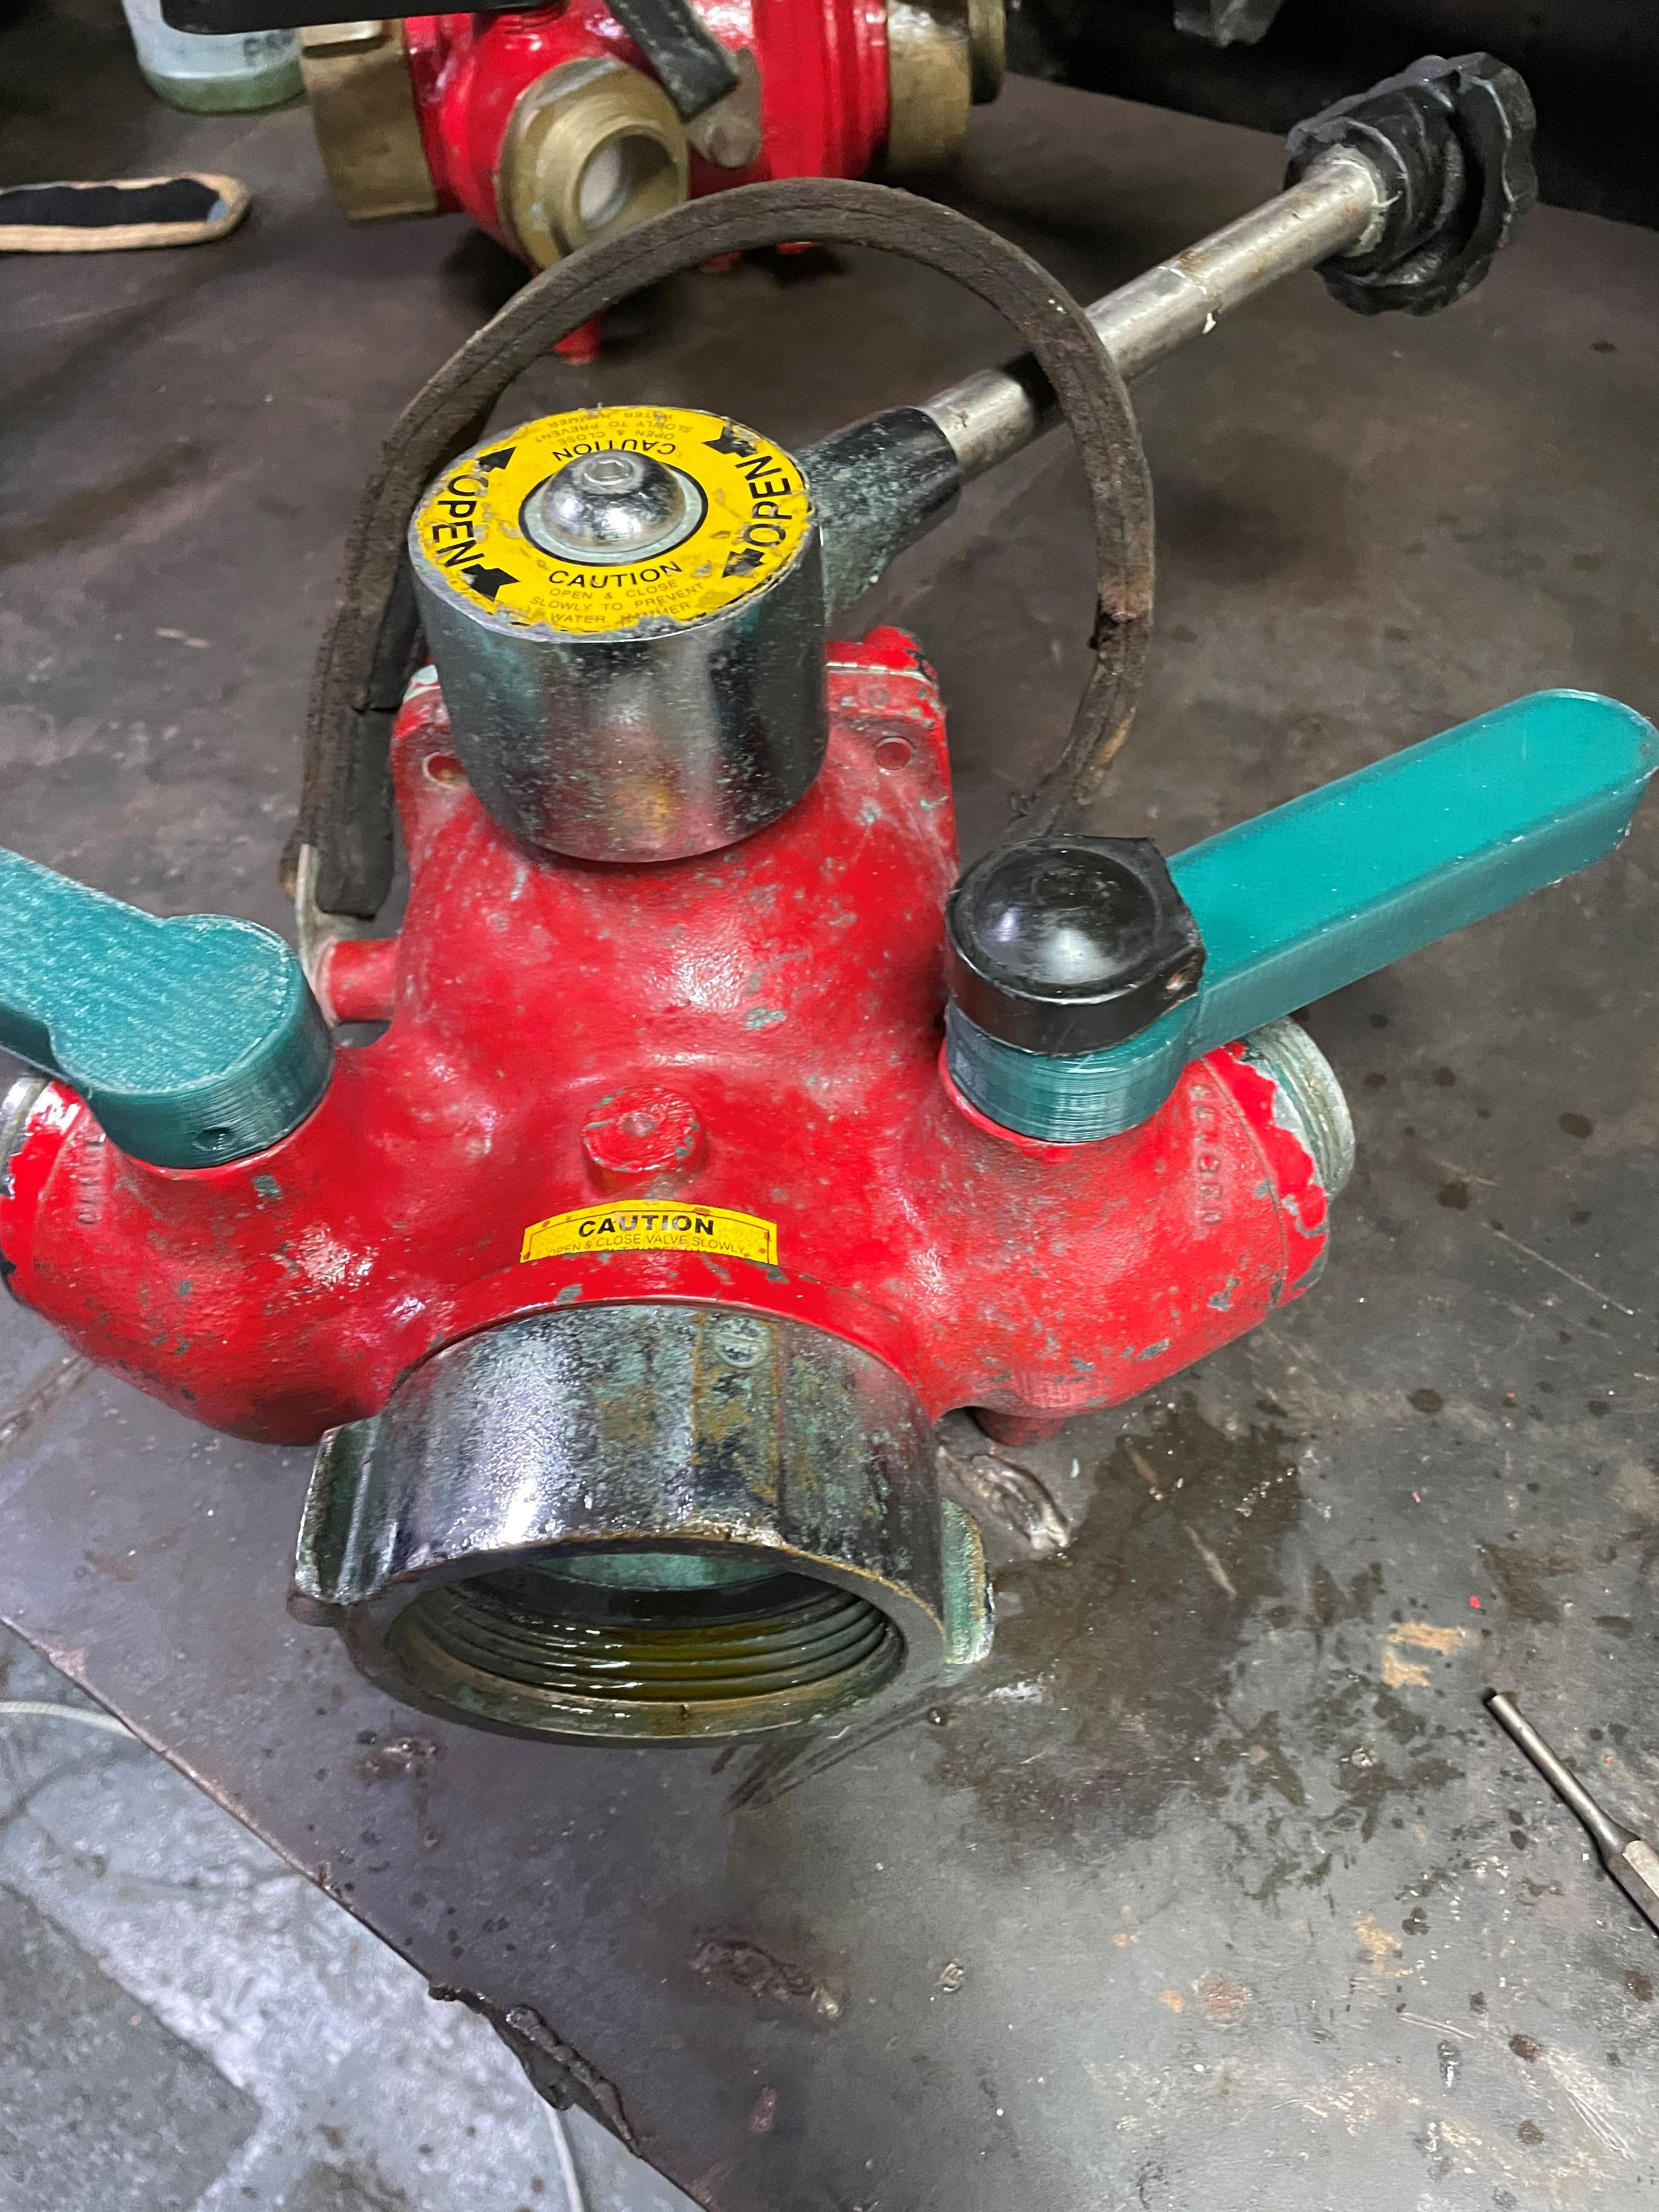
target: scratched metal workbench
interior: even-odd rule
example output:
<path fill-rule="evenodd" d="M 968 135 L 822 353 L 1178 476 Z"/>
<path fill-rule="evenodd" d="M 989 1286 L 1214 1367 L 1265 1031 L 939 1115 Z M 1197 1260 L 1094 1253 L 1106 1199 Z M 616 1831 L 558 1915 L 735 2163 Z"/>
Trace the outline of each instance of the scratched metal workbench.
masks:
<path fill-rule="evenodd" d="M 538 2079 L 599 2112 L 701 2203 L 725 2212 L 1036 2212 L 1639 2206 L 1659 2180 L 1659 1945 L 1479 1705 L 1483 1686 L 1505 1684 L 1625 1816 L 1659 1826 L 1656 1651 L 1659 806 L 1612 863 L 1312 1010 L 1310 1023 L 1350 1088 L 1361 1147 L 1324 1282 L 1265 1330 L 1160 1393 L 1022 1455 L 1073 1531 L 1063 1556 L 1037 1559 L 1002 1532 L 995 1656 L 945 1702 L 869 1726 L 715 1753 L 532 1747 L 399 1711 L 283 1606 L 308 1456 L 216 1438 L 76 1362 L 15 1308 L 0 1322 L 0 1614 L 440 1984 L 516 2019 Z M 225 167 L 252 185 L 254 217 L 229 244 L 187 252 L 5 262 L 0 838 L 157 911 L 217 908 L 283 926 L 275 861 L 296 799 L 301 702 L 356 487 L 394 410 L 513 283 L 507 263 L 454 221 L 353 231 L 326 198 L 303 112 L 191 122 L 142 94 L 112 15 L 88 1 L 15 19 L 0 46 L 11 177 Z M 1659 236 L 1546 210 L 1476 297 L 1438 320 L 1362 322 L 1301 278 L 1155 373 L 1139 393 L 1160 507 L 1160 623 L 1146 704 L 1097 823 L 1171 848 L 1534 686 L 1584 684 L 1659 709 Z M 716 404 L 796 442 L 868 407 L 921 397 L 1001 349 L 982 310 L 899 264 L 854 256 L 688 280 L 639 308 L 598 368 L 529 379 L 520 413 L 563 392 Z M 1053 442 L 990 481 L 884 590 L 942 667 L 971 850 L 1067 708 L 1080 679 L 1088 591 L 1084 504 L 1068 452 Z M 982 112 L 951 193 L 1094 295 L 1275 188 L 1273 141 L 1018 82 Z"/>

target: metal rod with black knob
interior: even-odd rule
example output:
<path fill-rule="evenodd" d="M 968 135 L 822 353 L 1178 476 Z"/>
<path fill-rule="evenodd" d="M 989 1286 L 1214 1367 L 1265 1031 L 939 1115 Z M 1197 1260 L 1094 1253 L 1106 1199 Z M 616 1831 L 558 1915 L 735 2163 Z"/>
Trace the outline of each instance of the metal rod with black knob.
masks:
<path fill-rule="evenodd" d="M 1445 59 L 1434 56 L 1296 126 L 1288 137 L 1289 174 L 1285 191 L 1093 303 L 1085 311 L 1121 375 L 1131 381 L 1282 278 L 1317 268 L 1335 299 L 1360 313 L 1436 313 L 1478 285 L 1536 197 L 1531 96 L 1516 71 L 1484 53 Z M 822 520 L 827 606 L 833 621 L 877 580 L 895 556 L 948 516 L 963 485 L 1020 452 L 1059 420 L 1045 379 L 1029 355 L 975 373 L 918 405 L 888 410 L 833 434 L 802 454 Z"/>

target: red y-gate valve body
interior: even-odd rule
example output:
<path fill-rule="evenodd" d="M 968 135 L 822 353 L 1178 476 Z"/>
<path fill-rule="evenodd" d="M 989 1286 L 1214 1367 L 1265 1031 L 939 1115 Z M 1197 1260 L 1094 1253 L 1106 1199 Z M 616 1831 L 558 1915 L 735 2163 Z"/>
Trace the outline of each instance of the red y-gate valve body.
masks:
<path fill-rule="evenodd" d="M 1108 1140 L 1079 1146 L 1021 1139 L 975 1113 L 941 1072 L 944 908 L 958 872 L 943 716 L 933 675 L 908 638 L 887 629 L 830 650 L 828 752 L 812 788 L 787 816 L 720 852 L 632 869 L 529 859 L 461 775 L 441 693 L 429 672 L 417 678 L 396 728 L 393 769 L 411 885 L 396 940 L 336 940 L 317 978 L 335 1016 L 390 1024 L 373 1044 L 339 1052 L 323 1101 L 289 1137 L 246 1159 L 209 1170 L 155 1167 L 117 1149 L 82 1102 L 54 1084 L 30 1106 L 0 1210 L 12 1289 L 89 1356 L 213 1427 L 288 1444 L 376 1416 L 405 1379 L 519 1335 L 548 1372 L 566 1370 L 557 1336 L 599 1324 L 599 1373 L 574 1419 L 617 1431 L 593 1449 L 662 1455 L 653 1426 L 684 1364 L 720 1370 L 714 1389 L 692 1388 L 709 1434 L 682 1443 L 688 1466 L 725 1446 L 717 1382 L 747 1382 L 749 1356 L 795 1389 L 793 1520 L 767 1528 L 768 1468 L 746 1468 L 679 1522 L 701 1553 L 667 1553 L 663 1521 L 617 1479 L 582 1510 L 573 1476 L 559 1506 L 566 1540 L 658 1538 L 652 1559 L 810 1562 L 813 1577 L 772 1576 L 758 1595 L 802 1651 L 774 1680 L 720 1639 L 764 1638 L 750 1620 L 710 1612 L 696 1701 L 609 1699 L 578 1641 L 630 1627 L 572 1616 L 528 1658 L 509 1644 L 536 1593 L 510 1584 L 516 1549 L 493 1520 L 489 1574 L 427 1591 L 420 1636 L 344 1608 L 359 1660 L 405 1697 L 505 1723 L 610 1733 L 750 1727 L 865 1696 L 899 1664 L 971 1661 L 989 1641 L 983 1573 L 971 1524 L 936 1491 L 930 1429 L 953 1406 L 1042 1425 L 1135 1395 L 1253 1326 L 1312 1279 L 1325 1249 L 1328 1204 L 1314 1153 L 1270 1056 L 1233 1044 L 1190 1065 L 1156 1116 Z M 495 1380 L 518 1424 L 536 1427 L 538 1385 L 514 1373 Z M 714 1583 L 667 1602 L 730 1607 L 749 1587 Z M 407 1501 L 357 1497 L 357 1520 L 407 1521 Z M 706 1345 L 629 1340 L 688 1319 Z M 339 1569 L 315 1510 L 313 1572 Z M 902 1481 L 909 1518 L 867 1498 Z M 552 1534 L 544 1497 L 520 1536 Z M 617 1591 L 562 1584 L 615 1610 Z"/>
<path fill-rule="evenodd" d="M 299 908 L 317 999 L 276 939 L 212 917 L 159 923 L 0 854 L 0 1041 L 62 1079 L 26 1079 L 0 1111 L 0 1245 L 11 1288 L 90 1356 L 202 1420 L 272 1443 L 321 1439 L 298 1548 L 294 1607 L 340 1629 L 357 1663 L 396 1696 L 497 1728 L 609 1738 L 724 1735 L 820 1717 L 984 1655 L 992 1624 L 978 1529 L 939 1485 L 933 1425 L 963 1406 L 1010 1437 L 1129 1398 L 1243 1333 L 1312 1281 L 1352 1143 L 1339 1088 L 1290 1011 L 1599 856 L 1624 834 L 1659 749 L 1639 716 L 1583 694 L 1540 694 L 1164 860 L 1146 841 L 1031 832 L 957 873 L 943 718 L 932 672 L 896 630 L 824 647 L 825 617 L 938 511 L 954 449 L 928 410 L 899 410 L 822 442 L 810 468 L 721 415 L 638 405 L 556 415 L 495 434 L 443 468 L 408 526 L 407 561 L 433 666 L 408 686 L 391 747 L 410 884 L 402 929 L 378 941 L 324 914 L 317 847 L 301 850 Z M 386 1024 L 373 1043 L 335 1049 L 323 1017 Z"/>

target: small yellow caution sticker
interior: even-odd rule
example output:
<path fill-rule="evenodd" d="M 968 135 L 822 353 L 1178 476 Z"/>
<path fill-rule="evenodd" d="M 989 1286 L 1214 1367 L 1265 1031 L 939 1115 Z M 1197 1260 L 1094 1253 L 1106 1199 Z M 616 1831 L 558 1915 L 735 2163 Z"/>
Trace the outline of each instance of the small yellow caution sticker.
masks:
<path fill-rule="evenodd" d="M 791 563 L 811 529 L 813 509 L 800 467 L 779 447 L 724 417 L 695 410 L 623 405 L 543 417 L 492 440 L 453 464 L 424 499 L 410 530 L 417 554 L 459 599 L 515 627 L 544 626 L 561 632 L 592 635 L 627 630 L 645 621 L 688 623 L 721 610 L 763 585 Z M 572 460 L 602 451 L 643 454 L 690 482 L 702 510 L 682 543 L 635 563 L 580 560 L 549 553 L 530 534 L 525 510 L 535 494 Z"/>
<path fill-rule="evenodd" d="M 665 1249 L 693 1251 L 775 1266 L 777 1256 L 776 1224 L 735 1211 L 715 1207 L 631 1201 L 568 1212 L 528 1226 L 524 1234 L 521 1262 L 586 1253 Z"/>

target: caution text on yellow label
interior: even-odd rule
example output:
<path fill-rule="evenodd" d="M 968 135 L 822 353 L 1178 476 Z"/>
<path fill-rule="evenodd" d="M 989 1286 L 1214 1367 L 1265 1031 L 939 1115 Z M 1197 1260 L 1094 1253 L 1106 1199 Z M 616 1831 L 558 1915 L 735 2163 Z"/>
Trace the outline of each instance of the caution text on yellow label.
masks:
<path fill-rule="evenodd" d="M 775 1266 L 777 1256 L 776 1224 L 735 1211 L 715 1207 L 632 1201 L 570 1211 L 531 1225 L 525 1231 L 521 1253 L 523 1262 L 583 1253 L 665 1249 L 694 1251 Z"/>
<path fill-rule="evenodd" d="M 689 409 L 623 406 L 574 411 L 532 422 L 461 459 L 434 486 L 415 516 L 411 536 L 429 571 L 462 601 L 515 628 L 536 625 L 582 635 L 627 631 L 645 620 L 684 625 L 720 611 L 764 586 L 794 559 L 811 526 L 814 512 L 802 471 L 784 451 L 726 418 Z M 633 563 L 581 561 L 544 551 L 526 527 L 526 510 L 532 495 L 574 459 L 604 452 L 639 453 L 672 471 L 695 492 L 701 514 L 684 540 L 656 556 Z"/>

